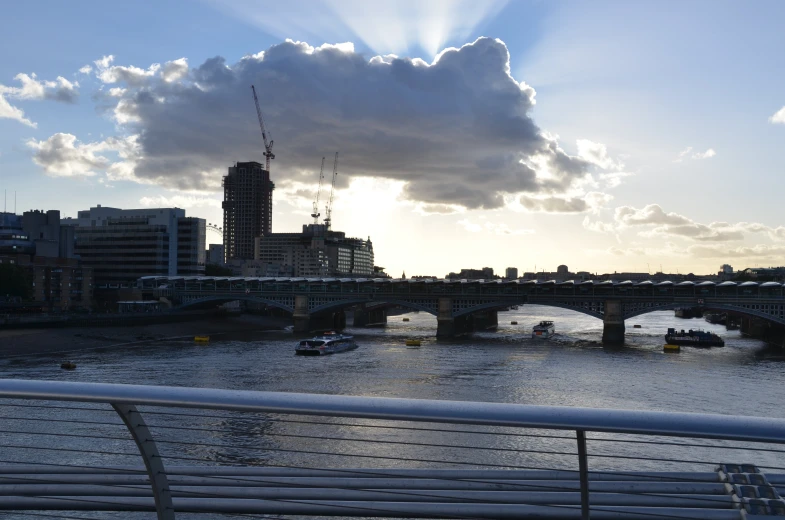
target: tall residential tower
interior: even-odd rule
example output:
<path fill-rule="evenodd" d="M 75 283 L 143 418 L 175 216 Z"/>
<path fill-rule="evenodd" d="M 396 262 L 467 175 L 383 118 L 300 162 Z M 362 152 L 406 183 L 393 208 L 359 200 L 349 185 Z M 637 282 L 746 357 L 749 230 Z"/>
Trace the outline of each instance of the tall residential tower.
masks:
<path fill-rule="evenodd" d="M 275 185 L 271 182 L 269 173 L 259 162 L 239 162 L 234 166 L 228 168 L 228 174 L 223 178 L 224 196 L 223 206 L 224 214 L 223 234 L 226 259 L 254 259 L 254 245 L 256 237 L 270 234 L 272 230 L 272 196 Z"/>

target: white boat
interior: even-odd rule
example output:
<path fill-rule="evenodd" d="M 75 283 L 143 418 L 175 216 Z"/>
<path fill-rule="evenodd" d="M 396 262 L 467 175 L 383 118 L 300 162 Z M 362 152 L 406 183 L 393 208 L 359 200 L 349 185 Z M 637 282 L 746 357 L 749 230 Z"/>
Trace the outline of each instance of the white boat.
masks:
<path fill-rule="evenodd" d="M 555 334 L 555 327 L 553 321 L 541 321 L 539 324 L 534 326 L 532 332 L 532 338 L 549 338 Z"/>
<path fill-rule="evenodd" d="M 311 355 L 311 356 L 331 354 L 356 349 L 357 345 L 354 341 L 352 336 L 345 335 L 332 332 L 328 332 L 308 340 L 302 340 L 297 346 L 295 350 L 297 355 Z"/>

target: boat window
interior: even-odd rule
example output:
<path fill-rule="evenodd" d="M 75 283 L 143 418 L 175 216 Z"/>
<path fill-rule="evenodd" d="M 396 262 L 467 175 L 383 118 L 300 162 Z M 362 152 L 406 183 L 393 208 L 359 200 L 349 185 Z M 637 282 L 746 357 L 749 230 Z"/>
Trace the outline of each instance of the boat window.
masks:
<path fill-rule="evenodd" d="M 322 345 L 325 343 L 322 341 L 317 341 L 305 340 L 300 342 L 300 346 L 312 346 L 317 347 Z"/>

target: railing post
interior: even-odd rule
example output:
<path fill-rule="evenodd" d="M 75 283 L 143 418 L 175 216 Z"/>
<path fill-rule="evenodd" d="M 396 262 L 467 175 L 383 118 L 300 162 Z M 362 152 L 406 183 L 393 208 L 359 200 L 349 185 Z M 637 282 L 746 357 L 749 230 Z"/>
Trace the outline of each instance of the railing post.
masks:
<path fill-rule="evenodd" d="M 589 520 L 590 516 L 589 509 L 589 482 L 587 454 L 586 445 L 585 432 L 582 430 L 576 430 L 579 464 L 580 487 L 581 497 L 581 516 L 582 520 Z"/>
<path fill-rule="evenodd" d="M 175 513 L 165 470 L 162 460 L 152 436 L 143 418 L 134 405 L 110 403 L 121 418 L 130 432 L 141 454 L 151 482 L 158 520 L 175 520 Z"/>

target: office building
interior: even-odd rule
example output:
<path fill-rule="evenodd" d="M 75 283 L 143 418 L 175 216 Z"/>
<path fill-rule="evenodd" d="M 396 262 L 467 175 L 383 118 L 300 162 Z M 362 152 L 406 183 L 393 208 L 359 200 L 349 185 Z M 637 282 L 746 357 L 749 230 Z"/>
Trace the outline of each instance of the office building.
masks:
<path fill-rule="evenodd" d="M 223 234 L 226 260 L 235 259 L 255 259 L 255 238 L 272 233 L 272 198 L 274 187 L 268 171 L 258 162 L 239 162 L 228 168 L 228 174 L 223 178 L 224 196 L 223 206 L 224 214 Z"/>
<path fill-rule="evenodd" d="M 74 258 L 74 236 L 72 227 L 61 226 L 60 212 L 56 210 L 43 211 L 34 210 L 25 212 L 22 216 L 22 228 L 28 235 L 35 245 L 36 256 L 40 256 L 64 258 Z"/>
<path fill-rule="evenodd" d="M 13 213 L 5 213 L 0 213 L 0 255 L 33 255 L 35 252 L 35 246 L 28 234 L 23 230 L 21 217 Z"/>
<path fill-rule="evenodd" d="M 207 263 L 221 266 L 225 265 L 225 248 L 223 244 L 210 244 L 207 253 Z"/>
<path fill-rule="evenodd" d="M 66 218 L 61 221 L 64 226 L 73 226 L 75 236 L 75 253 L 81 257 L 83 265 L 92 267 L 95 285 L 100 289 L 132 288 L 140 277 L 150 275 L 203 275 L 205 264 L 205 236 L 206 222 L 202 219 L 185 217 L 185 210 L 177 208 L 159 208 L 127 210 L 98 206 L 79 212 L 76 219 Z"/>
<path fill-rule="evenodd" d="M 206 253 L 205 249 L 206 237 L 206 220 L 192 217 L 182 217 L 178 218 L 177 229 L 177 274 L 185 276 L 199 276 L 204 275 L 206 263 Z"/>
<path fill-rule="evenodd" d="M 518 278 L 518 269 L 514 267 L 507 267 L 505 273 L 505 278 L 509 280 L 513 280 Z"/>
<path fill-rule="evenodd" d="M 366 240 L 348 237 L 343 232 L 330 230 L 323 224 L 309 224 L 303 226 L 303 233 L 274 233 L 258 237 L 256 241 L 256 261 L 284 270 L 290 269 L 293 277 L 321 277 L 325 276 L 346 277 L 373 277 L 375 272 L 373 247 L 370 238 Z"/>
<path fill-rule="evenodd" d="M 2 295 L 3 299 L 13 296 L 13 300 L 23 307 L 31 302 L 38 304 L 38 310 L 51 312 L 67 311 L 77 307 L 91 308 L 93 291 L 92 270 L 88 267 L 83 267 L 73 253 L 73 233 L 60 227 L 59 211 L 29 211 L 20 216 L 10 213 L 0 213 L 0 263 L 10 276 L 26 281 L 15 286 L 22 294 Z M 15 312 L 13 302 L 4 302 L 4 312 Z"/>

